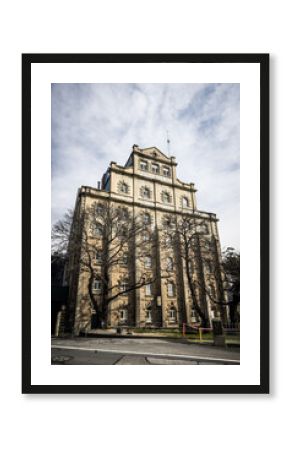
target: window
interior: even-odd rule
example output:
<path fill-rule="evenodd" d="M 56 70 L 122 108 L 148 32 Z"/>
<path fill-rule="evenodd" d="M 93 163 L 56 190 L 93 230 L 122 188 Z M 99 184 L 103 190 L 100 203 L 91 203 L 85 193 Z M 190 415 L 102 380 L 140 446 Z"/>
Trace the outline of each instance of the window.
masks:
<path fill-rule="evenodd" d="M 192 260 L 188 261 L 188 268 L 190 273 L 193 274 L 194 272 L 194 262 L 195 261 Z"/>
<path fill-rule="evenodd" d="M 96 250 L 95 255 L 95 260 L 97 263 L 101 263 L 102 261 L 102 251 L 100 250 Z"/>
<path fill-rule="evenodd" d="M 129 188 L 127 184 L 125 182 L 121 182 L 119 186 L 119 188 L 120 192 L 124 193 L 128 193 L 129 192 Z"/>
<path fill-rule="evenodd" d="M 167 236 L 166 234 L 164 241 L 166 245 L 171 246 L 172 246 L 174 242 L 173 235 L 172 237 L 169 233 Z"/>
<path fill-rule="evenodd" d="M 147 171 L 148 169 L 148 165 L 146 161 L 140 161 L 140 169 L 144 171 Z"/>
<path fill-rule="evenodd" d="M 197 319 L 196 313 L 194 309 L 192 309 L 191 312 L 191 321 L 194 322 L 198 322 L 198 317 Z"/>
<path fill-rule="evenodd" d="M 127 220 L 129 217 L 129 212 L 127 208 L 119 208 L 118 211 L 118 218 L 121 220 Z"/>
<path fill-rule="evenodd" d="M 143 241 L 149 241 L 150 237 L 148 232 L 144 232 L 143 235 Z"/>
<path fill-rule="evenodd" d="M 143 223 L 146 225 L 151 223 L 151 217 L 149 213 L 144 213 L 143 218 Z"/>
<path fill-rule="evenodd" d="M 101 280 L 97 280 L 99 279 L 95 280 L 94 279 L 93 286 L 93 290 L 97 291 L 101 291 L 102 285 L 102 284 Z"/>
<path fill-rule="evenodd" d="M 172 271 L 173 269 L 173 258 L 169 257 L 167 257 L 166 262 L 166 267 L 168 271 Z"/>
<path fill-rule="evenodd" d="M 171 201 L 171 197 L 169 193 L 168 192 L 164 192 L 163 190 L 162 195 L 162 202 L 166 203 L 170 203 Z"/>
<path fill-rule="evenodd" d="M 168 297 L 173 297 L 174 295 L 174 284 L 171 282 L 170 281 L 167 285 L 167 293 Z"/>
<path fill-rule="evenodd" d="M 169 228 L 173 225 L 172 221 L 170 217 L 165 216 L 163 219 L 163 223 L 164 227 Z"/>
<path fill-rule="evenodd" d="M 141 189 L 141 196 L 144 198 L 150 199 L 150 189 L 148 187 L 144 187 L 142 188 Z"/>
<path fill-rule="evenodd" d="M 97 236 L 102 236 L 102 225 L 98 223 L 94 224 L 92 226 L 93 233 Z"/>
<path fill-rule="evenodd" d="M 159 174 L 159 165 L 157 164 L 153 164 L 151 165 L 152 173 L 155 174 Z"/>
<path fill-rule="evenodd" d="M 209 272 L 210 274 L 212 271 L 212 266 L 211 261 L 204 261 L 204 267 L 205 271 Z"/>
<path fill-rule="evenodd" d="M 118 237 L 121 238 L 127 237 L 128 233 L 128 229 L 123 225 L 119 228 L 118 235 Z"/>
<path fill-rule="evenodd" d="M 176 309 L 173 307 L 172 306 L 169 310 L 169 321 L 171 322 L 175 322 L 176 320 Z"/>
<path fill-rule="evenodd" d="M 98 203 L 96 207 L 96 215 L 99 215 L 103 214 L 104 210 L 104 206 L 102 204 Z"/>
<path fill-rule="evenodd" d="M 152 321 L 152 310 L 150 309 L 146 309 L 145 312 L 145 319 L 146 323 L 151 323 Z"/>
<path fill-rule="evenodd" d="M 120 264 L 124 266 L 127 266 L 128 264 L 128 253 L 124 253 L 120 260 Z"/>
<path fill-rule="evenodd" d="M 182 206 L 185 207 L 189 207 L 189 199 L 187 197 L 183 197 L 182 200 Z"/>
<path fill-rule="evenodd" d="M 170 176 L 170 171 L 169 167 L 164 166 L 163 169 L 163 175 L 166 176 Z"/>
<path fill-rule="evenodd" d="M 120 292 L 124 294 L 123 295 L 127 294 L 124 292 L 127 291 L 127 290 L 129 286 L 128 281 L 126 280 L 122 280 L 120 284 Z"/>
<path fill-rule="evenodd" d="M 151 256 L 145 256 L 145 268 L 151 268 L 152 264 L 152 260 Z"/>
<path fill-rule="evenodd" d="M 152 285 L 151 283 L 146 285 L 145 286 L 145 295 L 152 295 Z"/>
<path fill-rule="evenodd" d="M 215 287 L 213 285 L 209 285 L 207 288 L 207 294 L 208 298 L 212 300 L 213 299 L 215 299 Z"/>
<path fill-rule="evenodd" d="M 123 322 L 127 322 L 128 316 L 128 310 L 126 309 L 121 309 L 119 313 L 120 313 L 120 321 Z"/>

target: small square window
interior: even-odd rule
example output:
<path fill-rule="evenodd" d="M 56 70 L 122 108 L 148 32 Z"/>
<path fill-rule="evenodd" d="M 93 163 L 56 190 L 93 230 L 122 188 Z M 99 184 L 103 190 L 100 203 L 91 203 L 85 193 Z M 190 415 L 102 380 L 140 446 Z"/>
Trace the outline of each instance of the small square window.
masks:
<path fill-rule="evenodd" d="M 147 171 L 148 169 L 148 165 L 146 161 L 140 161 L 140 169 L 144 171 Z"/>
<path fill-rule="evenodd" d="M 94 280 L 93 285 L 93 290 L 97 291 L 101 291 L 102 285 L 102 284 L 101 280 Z"/>
<path fill-rule="evenodd" d="M 159 174 L 159 165 L 157 164 L 153 164 L 151 165 L 152 173 L 155 174 Z"/>
<path fill-rule="evenodd" d="M 169 175 L 170 177 L 170 169 L 167 167 L 163 167 L 163 175 L 168 177 Z"/>

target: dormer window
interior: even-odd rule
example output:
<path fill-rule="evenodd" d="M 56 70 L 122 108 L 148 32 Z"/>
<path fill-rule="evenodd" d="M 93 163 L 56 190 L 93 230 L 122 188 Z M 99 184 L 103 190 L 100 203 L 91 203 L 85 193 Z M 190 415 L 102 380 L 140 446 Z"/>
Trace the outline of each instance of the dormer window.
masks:
<path fill-rule="evenodd" d="M 140 161 L 140 169 L 144 171 L 148 171 L 148 165 L 147 161 Z"/>
<path fill-rule="evenodd" d="M 160 171 L 159 166 L 158 164 L 152 164 L 151 167 L 152 173 L 155 174 L 159 174 Z"/>
<path fill-rule="evenodd" d="M 170 175 L 170 171 L 169 167 L 165 166 L 163 166 L 162 173 L 163 171 L 163 175 L 169 177 Z"/>

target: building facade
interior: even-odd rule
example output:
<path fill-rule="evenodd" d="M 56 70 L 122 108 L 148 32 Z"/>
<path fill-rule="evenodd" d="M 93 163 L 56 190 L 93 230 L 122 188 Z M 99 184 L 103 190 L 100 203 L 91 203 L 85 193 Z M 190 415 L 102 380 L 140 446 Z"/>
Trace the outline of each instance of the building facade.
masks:
<path fill-rule="evenodd" d="M 177 328 L 186 323 L 188 327 L 200 324 L 201 320 L 192 301 L 193 292 L 190 288 L 190 276 L 194 281 L 194 294 L 208 324 L 214 317 L 227 321 L 227 311 L 220 300 L 224 299 L 220 246 L 216 214 L 198 211 L 196 201 L 196 191 L 194 183 L 184 183 L 177 178 L 175 157 L 169 157 L 155 147 L 142 149 L 134 145 L 128 160 L 124 167 L 112 161 L 97 188 L 82 186 L 78 191 L 72 228 L 79 228 L 78 238 L 71 237 L 69 260 L 67 275 L 69 287 L 69 301 L 68 308 L 70 328 L 77 334 L 101 326 L 109 327 L 162 328 Z M 95 229 L 102 206 L 109 206 L 127 212 L 134 221 L 141 217 L 146 227 L 154 238 L 155 245 L 149 238 L 146 248 L 135 245 L 124 244 L 116 262 L 107 268 L 107 299 L 109 290 L 114 294 L 106 307 L 106 315 L 102 314 L 102 320 L 98 317 L 104 294 L 103 278 L 97 276 L 105 268 L 99 253 L 103 247 L 102 234 Z M 186 260 L 178 245 L 170 243 L 170 234 L 165 231 L 184 217 L 194 221 L 203 233 L 197 233 L 199 247 L 190 247 L 190 261 Z M 90 269 L 84 264 L 80 264 L 82 249 L 78 241 L 84 240 L 80 217 L 87 213 L 88 230 L 94 228 L 95 233 L 90 237 L 91 247 L 96 249 Z M 137 232 L 134 243 L 138 241 Z M 107 252 L 113 251 L 108 247 Z"/>

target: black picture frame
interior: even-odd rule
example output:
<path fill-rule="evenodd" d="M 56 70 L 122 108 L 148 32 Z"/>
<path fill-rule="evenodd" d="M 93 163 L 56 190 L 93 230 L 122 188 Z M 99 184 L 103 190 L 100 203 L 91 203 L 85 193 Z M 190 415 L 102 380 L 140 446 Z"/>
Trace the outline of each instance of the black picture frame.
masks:
<path fill-rule="evenodd" d="M 22 54 L 22 61 L 22 393 L 72 394 L 248 394 L 269 393 L 269 54 Z M 31 380 L 31 67 L 32 63 L 67 63 L 118 63 L 122 64 L 131 63 L 188 63 L 192 64 L 199 63 L 209 64 L 222 63 L 258 63 L 260 67 L 260 223 L 260 265 L 261 269 L 260 286 L 260 384 L 256 385 L 108 385 L 32 385 Z"/>

